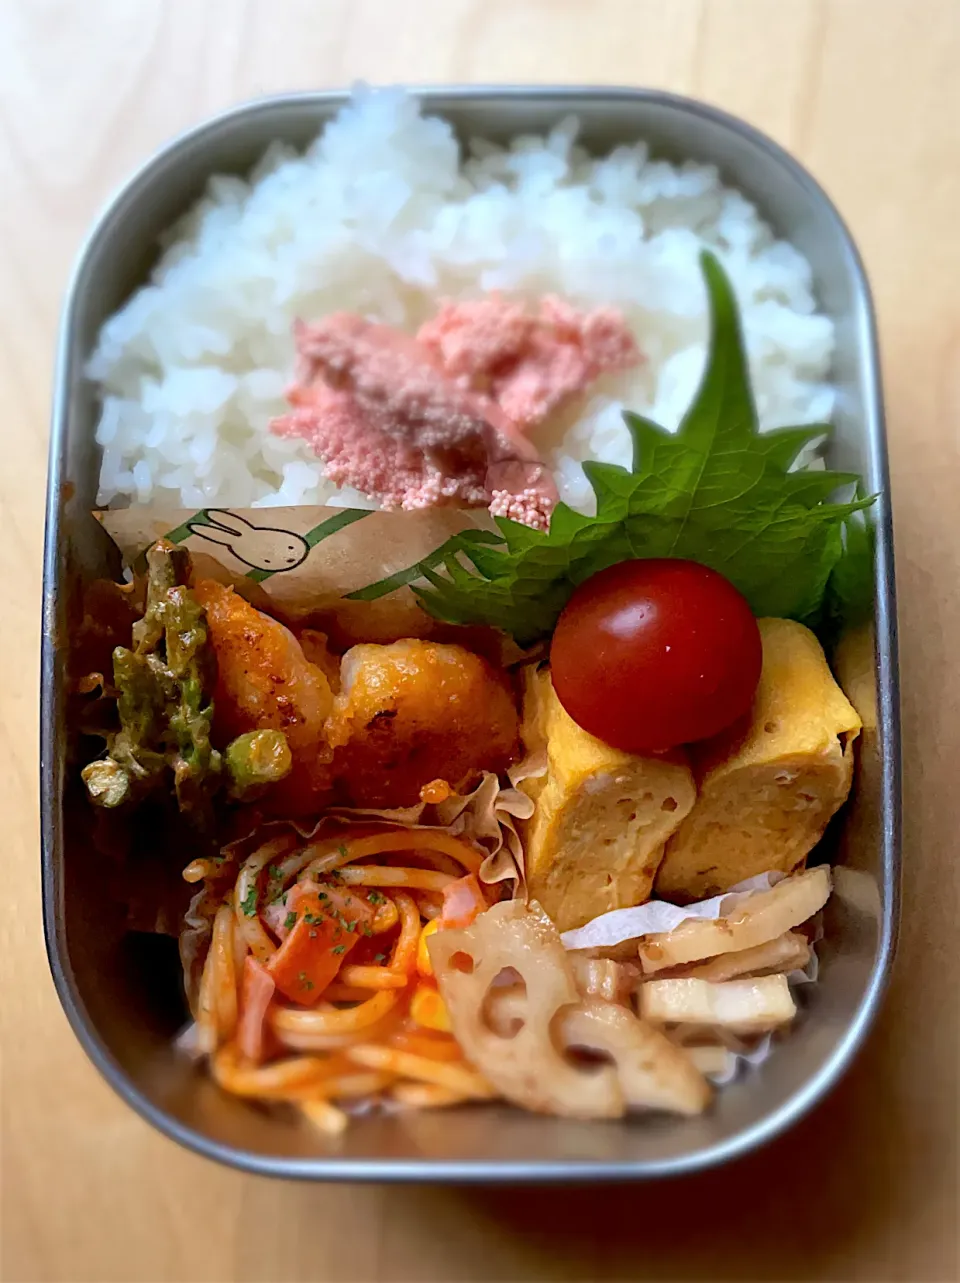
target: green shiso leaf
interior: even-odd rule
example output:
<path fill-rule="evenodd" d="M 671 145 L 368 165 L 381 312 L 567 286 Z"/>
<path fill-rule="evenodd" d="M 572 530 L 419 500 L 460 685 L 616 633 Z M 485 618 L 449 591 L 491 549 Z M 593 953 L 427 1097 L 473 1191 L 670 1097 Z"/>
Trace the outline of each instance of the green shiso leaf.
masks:
<path fill-rule="evenodd" d="M 786 427 L 761 434 L 751 389 L 737 306 L 731 284 L 715 256 L 705 250 L 700 257 L 709 299 L 710 341 L 705 373 L 694 400 L 675 434 L 636 414 L 623 415 L 633 439 L 632 469 L 594 462 L 583 467 L 597 498 L 596 516 L 585 516 L 560 503 L 554 511 L 548 533 L 498 518 L 499 541 L 463 543 L 417 566 L 417 573 L 405 578 L 428 613 L 448 623 L 494 625 L 526 647 L 549 635 L 575 587 L 600 570 L 629 558 L 673 557 L 693 559 L 722 573 L 745 595 L 755 614 L 814 622 L 822 618 L 828 583 L 836 570 L 843 589 L 844 528 L 852 514 L 873 502 L 858 494 L 847 502 L 830 501 L 838 490 L 858 482 L 855 474 L 815 469 L 790 471 L 802 449 L 828 433 L 827 424 Z"/>

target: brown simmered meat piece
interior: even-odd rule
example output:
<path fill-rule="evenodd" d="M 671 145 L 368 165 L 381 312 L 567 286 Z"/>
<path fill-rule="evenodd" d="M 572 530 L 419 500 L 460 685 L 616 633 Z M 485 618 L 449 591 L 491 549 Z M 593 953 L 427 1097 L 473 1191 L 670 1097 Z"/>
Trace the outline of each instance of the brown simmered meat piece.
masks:
<path fill-rule="evenodd" d="M 342 657 L 342 690 L 327 728 L 335 751 L 334 768 L 339 785 L 355 806 L 394 807 L 418 803 L 421 789 L 439 778 L 459 789 L 472 781 L 483 770 L 501 771 L 514 757 L 518 740 L 518 714 L 509 684 L 483 658 L 461 647 L 407 639 L 387 645 L 363 644 L 353 647 Z"/>

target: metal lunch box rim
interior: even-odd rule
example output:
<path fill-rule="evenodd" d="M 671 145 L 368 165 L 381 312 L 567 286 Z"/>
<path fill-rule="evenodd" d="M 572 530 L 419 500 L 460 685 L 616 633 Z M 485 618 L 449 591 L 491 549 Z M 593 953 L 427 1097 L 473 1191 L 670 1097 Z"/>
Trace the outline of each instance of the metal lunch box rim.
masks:
<path fill-rule="evenodd" d="M 740 135 L 799 183 L 836 223 L 863 311 L 867 444 L 881 489 L 876 511 L 875 600 L 878 724 L 884 749 L 881 785 L 883 905 L 878 953 L 864 997 L 830 1058 L 806 1084 L 771 1113 L 719 1144 L 669 1159 L 622 1161 L 468 1161 L 265 1157 L 209 1139 L 176 1120 L 144 1096 L 99 1039 L 89 1020 L 60 947 L 55 857 L 60 842 L 53 709 L 56 674 L 55 617 L 62 476 L 67 436 L 74 322 L 89 260 L 102 238 L 156 172 L 175 164 L 183 149 L 277 106 L 335 106 L 349 99 L 349 90 L 311 91 L 264 96 L 236 105 L 186 130 L 155 151 L 111 197 L 83 242 L 72 271 L 59 330 L 49 455 L 43 571 L 40 758 L 43 913 L 46 949 L 59 1000 L 82 1047 L 110 1085 L 139 1115 L 165 1135 L 197 1153 L 250 1173 L 296 1179 L 407 1182 L 443 1181 L 458 1183 L 616 1181 L 684 1175 L 709 1168 L 746 1154 L 784 1132 L 815 1105 L 839 1080 L 869 1032 L 889 981 L 898 929 L 901 844 L 899 699 L 891 505 L 875 311 L 866 273 L 856 244 L 831 199 L 804 166 L 760 130 L 719 108 L 678 94 L 625 86 L 537 85 L 409 86 L 429 107 L 443 101 L 562 99 L 573 111 L 583 99 L 606 98 L 609 102 L 653 104 L 694 116 Z"/>

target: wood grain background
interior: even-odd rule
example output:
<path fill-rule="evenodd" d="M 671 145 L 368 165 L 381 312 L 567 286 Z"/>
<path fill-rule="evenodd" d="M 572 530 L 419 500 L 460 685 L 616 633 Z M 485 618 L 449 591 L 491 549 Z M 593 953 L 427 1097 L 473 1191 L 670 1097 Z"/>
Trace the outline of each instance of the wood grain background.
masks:
<path fill-rule="evenodd" d="M 0 548 L 3 752 L 2 1125 L 2 1278 L 8 1282 L 94 1283 L 463 1280 L 957 1280 L 957 951 L 958 733 L 958 427 L 960 423 L 960 5 L 954 0 L 83 0 L 0 0 L 0 433 Z M 293 1186 L 242 1176 L 178 1150 L 122 1106 L 87 1063 L 61 1015 L 43 956 L 38 882 L 36 688 L 42 513 L 50 384 L 56 322 L 70 264 L 96 210 L 132 167 L 175 131 L 231 103 L 266 91 L 339 86 L 360 77 L 375 81 L 600 82 L 660 86 L 710 100 L 756 123 L 794 151 L 833 194 L 865 253 L 881 316 L 895 506 L 906 736 L 904 930 L 893 990 L 869 1048 L 832 1100 L 779 1144 L 720 1173 L 651 1188 L 509 1192 Z"/>

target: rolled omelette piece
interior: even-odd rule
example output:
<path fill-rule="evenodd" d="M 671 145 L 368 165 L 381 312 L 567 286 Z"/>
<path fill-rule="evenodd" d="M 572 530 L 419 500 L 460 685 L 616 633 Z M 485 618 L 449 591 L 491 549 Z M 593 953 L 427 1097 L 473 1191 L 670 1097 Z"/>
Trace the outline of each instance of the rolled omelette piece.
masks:
<path fill-rule="evenodd" d="M 649 898 L 666 841 L 692 809 L 697 794 L 692 772 L 682 753 L 643 758 L 610 747 L 577 726 L 557 699 L 548 669 L 527 671 L 524 698 L 523 739 L 528 752 L 546 751 L 547 773 L 518 784 L 537 804 L 532 818 L 522 826 L 527 886 L 561 932 L 578 927 L 606 911 L 640 904 Z"/>
<path fill-rule="evenodd" d="M 684 904 L 724 892 L 744 879 L 775 869 L 788 874 L 801 865 L 850 791 L 853 769 L 853 742 L 861 727 L 860 718 L 835 681 L 816 636 L 801 624 L 786 619 L 758 619 L 763 649 L 762 674 L 749 718 L 697 748 L 699 790 L 696 805 L 670 840 L 656 879 L 657 896 Z"/>

